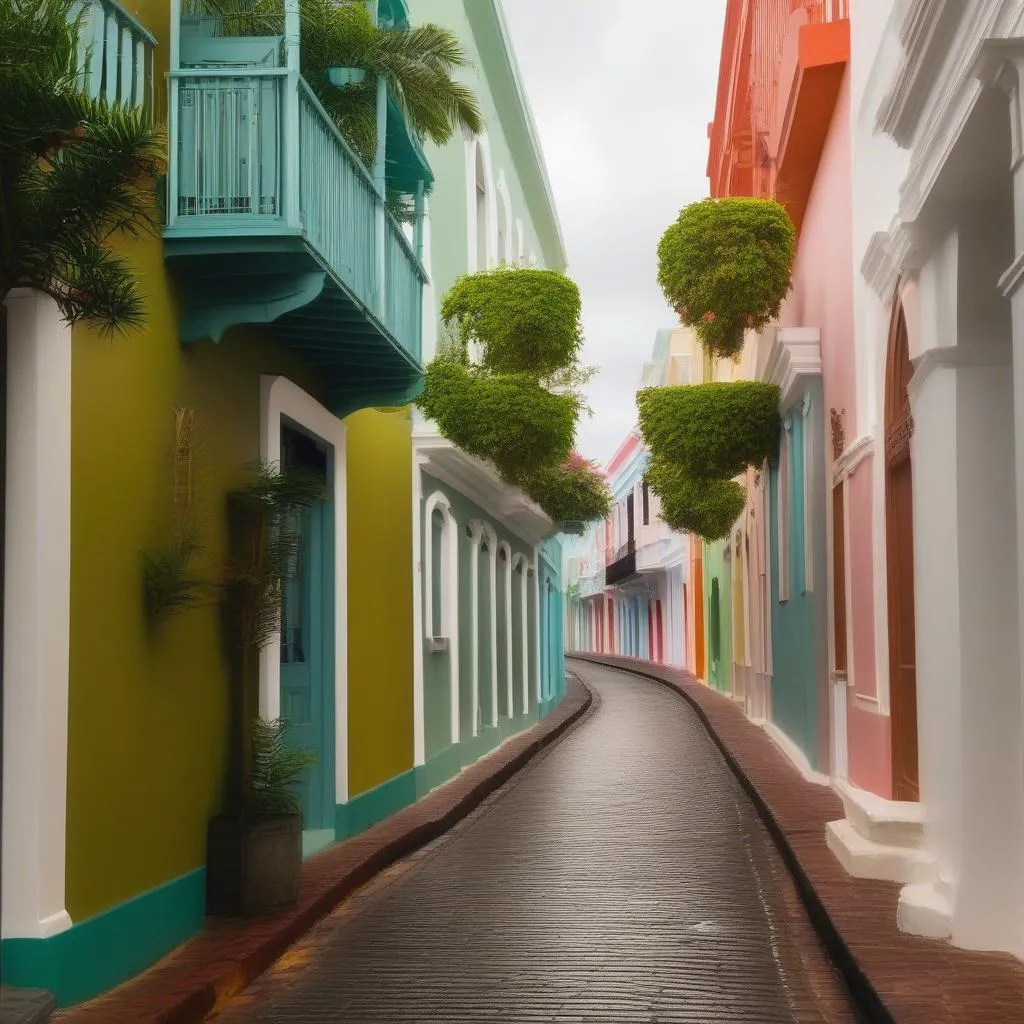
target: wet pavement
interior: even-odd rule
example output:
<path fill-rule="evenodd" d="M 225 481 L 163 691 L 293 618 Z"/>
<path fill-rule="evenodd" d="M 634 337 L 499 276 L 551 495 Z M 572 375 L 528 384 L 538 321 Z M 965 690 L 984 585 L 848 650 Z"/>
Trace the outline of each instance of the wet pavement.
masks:
<path fill-rule="evenodd" d="M 669 689 L 614 670 L 586 665 L 578 673 L 595 694 L 595 706 L 582 722 L 450 833 L 388 871 L 342 905 L 216 1018 L 219 1024 L 498 1022 L 516 1024 L 539 1022 L 663 1022 L 667 1024 L 846 1024 L 853 1020 L 835 977 L 796 903 L 791 883 L 751 805 L 690 707 Z"/>

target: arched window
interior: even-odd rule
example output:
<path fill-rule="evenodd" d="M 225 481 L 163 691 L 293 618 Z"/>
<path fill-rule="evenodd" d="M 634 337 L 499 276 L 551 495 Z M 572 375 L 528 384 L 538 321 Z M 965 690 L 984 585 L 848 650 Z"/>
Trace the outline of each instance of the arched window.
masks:
<path fill-rule="evenodd" d="M 511 209 L 507 186 L 502 173 L 497 190 L 497 265 L 507 264 L 513 261 L 511 230 Z"/>
<path fill-rule="evenodd" d="M 476 221 L 476 265 L 478 270 L 484 270 L 488 268 L 488 191 L 486 170 L 483 147 L 478 140 L 476 147 L 475 177 Z"/>

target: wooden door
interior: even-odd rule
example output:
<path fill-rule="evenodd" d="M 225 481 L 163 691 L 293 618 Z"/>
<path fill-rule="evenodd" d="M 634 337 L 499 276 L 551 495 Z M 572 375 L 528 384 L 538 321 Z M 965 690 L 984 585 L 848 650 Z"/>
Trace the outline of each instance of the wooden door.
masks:
<path fill-rule="evenodd" d="M 913 497 L 910 443 L 913 427 L 907 388 L 912 375 L 905 321 L 902 309 L 897 303 L 890 335 L 886 385 L 886 499 L 887 577 L 893 796 L 898 800 L 919 800 L 918 735 L 916 691 L 916 658 L 913 532 Z"/>

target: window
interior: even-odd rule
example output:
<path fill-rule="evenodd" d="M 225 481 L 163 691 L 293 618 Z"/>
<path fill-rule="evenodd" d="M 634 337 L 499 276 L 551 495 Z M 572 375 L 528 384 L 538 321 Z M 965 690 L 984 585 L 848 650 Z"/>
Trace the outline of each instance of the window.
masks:
<path fill-rule="evenodd" d="M 790 558 L 790 501 L 791 483 L 790 458 L 790 434 L 791 422 L 787 416 L 783 426 L 777 483 L 777 523 L 778 545 L 778 601 L 783 602 L 789 600 Z"/>
<path fill-rule="evenodd" d="M 488 268 L 488 196 L 486 172 L 482 143 L 478 140 L 476 146 L 476 177 L 475 184 L 476 206 L 476 269 L 481 271 Z"/>
<path fill-rule="evenodd" d="M 650 499 L 649 486 L 646 478 L 642 483 L 642 524 L 646 526 L 650 524 Z"/>
<path fill-rule="evenodd" d="M 843 673 L 848 671 L 845 547 L 845 521 L 844 482 L 840 481 L 834 488 L 832 494 L 833 614 L 834 649 L 834 670 Z"/>

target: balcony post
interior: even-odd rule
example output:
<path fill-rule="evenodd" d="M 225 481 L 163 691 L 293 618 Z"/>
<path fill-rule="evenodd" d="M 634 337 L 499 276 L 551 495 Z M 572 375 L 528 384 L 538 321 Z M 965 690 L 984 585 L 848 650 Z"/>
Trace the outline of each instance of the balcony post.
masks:
<path fill-rule="evenodd" d="M 301 28 L 299 0 L 285 0 L 285 57 L 287 76 L 283 107 L 283 216 L 287 225 L 298 230 L 300 226 L 300 164 L 299 93 Z"/>
<path fill-rule="evenodd" d="M 181 0 L 170 0 L 170 39 L 169 68 L 170 72 L 168 94 L 168 153 L 166 186 L 166 219 L 168 228 L 173 226 L 177 218 L 179 202 L 178 174 L 179 170 L 179 79 L 174 73 L 180 69 Z"/>
<path fill-rule="evenodd" d="M 373 182 L 378 195 L 375 230 L 376 247 L 377 313 L 382 322 L 385 320 L 387 304 L 386 287 L 386 167 L 385 163 L 387 134 L 387 102 L 388 94 L 386 77 L 382 72 L 377 79 L 376 110 L 376 131 L 377 145 L 373 167 Z"/>
<path fill-rule="evenodd" d="M 424 230 L 425 208 L 425 183 L 421 180 L 417 185 L 417 190 L 415 200 L 414 246 L 417 257 L 422 264 L 424 257 L 424 250 L 425 234 Z"/>

